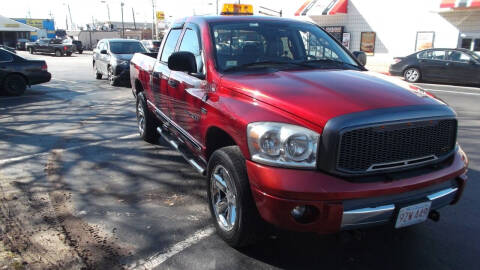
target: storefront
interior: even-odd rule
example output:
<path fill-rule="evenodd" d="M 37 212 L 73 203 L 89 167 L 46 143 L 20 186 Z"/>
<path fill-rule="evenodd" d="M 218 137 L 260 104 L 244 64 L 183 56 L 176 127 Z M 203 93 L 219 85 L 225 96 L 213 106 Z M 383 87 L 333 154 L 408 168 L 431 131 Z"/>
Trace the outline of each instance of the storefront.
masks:
<path fill-rule="evenodd" d="M 33 42 L 34 41 L 41 38 L 55 38 L 55 24 L 53 19 L 47 19 L 15 18 L 11 18 L 14 20 L 21 23 L 34 27 L 38 30 L 30 34 L 30 38 Z"/>
<path fill-rule="evenodd" d="M 396 1 L 374 0 L 367 1 L 363 0 L 310 0 L 301 5 L 295 14 L 299 18 L 315 22 L 336 37 L 341 37 L 343 45 L 348 45 L 351 51 L 361 50 L 366 52 L 368 56 L 367 65 L 372 70 L 384 71 L 392 61 L 393 57 L 406 56 L 419 50 L 436 47 L 453 48 L 460 47 L 480 51 L 480 0 L 431 0 L 427 1 L 409 0 Z"/>
<path fill-rule="evenodd" d="M 30 39 L 30 33 L 38 30 L 38 29 L 10 19 L 0 15 L 0 44 L 5 45 L 11 47 L 15 47 L 18 39 Z"/>

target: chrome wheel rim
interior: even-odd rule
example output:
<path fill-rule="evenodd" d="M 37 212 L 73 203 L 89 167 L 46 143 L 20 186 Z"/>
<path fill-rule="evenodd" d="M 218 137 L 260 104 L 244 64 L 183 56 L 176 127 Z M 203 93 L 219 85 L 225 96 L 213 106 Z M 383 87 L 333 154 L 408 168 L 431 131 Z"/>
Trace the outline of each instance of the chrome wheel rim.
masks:
<path fill-rule="evenodd" d="M 143 135 L 145 128 L 145 121 L 144 110 L 143 105 L 141 101 L 139 101 L 137 107 L 137 119 L 139 131 L 141 136 Z"/>
<path fill-rule="evenodd" d="M 210 179 L 211 197 L 211 202 L 216 218 L 218 224 L 221 229 L 225 231 L 229 231 L 233 229 L 236 223 L 237 211 L 236 193 L 233 184 L 233 180 L 230 175 L 228 171 L 221 165 L 217 165 L 214 169 Z"/>
<path fill-rule="evenodd" d="M 418 80 L 419 74 L 419 72 L 417 70 L 413 69 L 408 69 L 406 73 L 406 77 L 408 81 L 414 81 Z"/>
<path fill-rule="evenodd" d="M 113 82 L 113 77 L 111 68 L 109 68 L 108 71 L 108 80 L 111 82 Z"/>

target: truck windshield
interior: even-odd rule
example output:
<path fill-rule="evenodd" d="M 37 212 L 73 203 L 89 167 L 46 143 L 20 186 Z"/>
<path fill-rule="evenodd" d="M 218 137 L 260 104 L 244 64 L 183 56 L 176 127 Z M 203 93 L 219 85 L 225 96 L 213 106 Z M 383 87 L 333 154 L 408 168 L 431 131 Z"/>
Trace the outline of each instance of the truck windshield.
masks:
<path fill-rule="evenodd" d="M 111 42 L 109 43 L 110 47 L 110 51 L 115 54 L 133 54 L 139 52 L 147 52 L 147 51 L 143 45 L 139 42 Z"/>
<path fill-rule="evenodd" d="M 250 22 L 210 23 L 215 49 L 215 59 L 219 71 L 235 71 L 254 67 L 277 66 L 291 67 L 326 68 L 362 69 L 350 55 L 326 33 L 317 26 L 305 23 L 261 22 L 250 21 Z"/>

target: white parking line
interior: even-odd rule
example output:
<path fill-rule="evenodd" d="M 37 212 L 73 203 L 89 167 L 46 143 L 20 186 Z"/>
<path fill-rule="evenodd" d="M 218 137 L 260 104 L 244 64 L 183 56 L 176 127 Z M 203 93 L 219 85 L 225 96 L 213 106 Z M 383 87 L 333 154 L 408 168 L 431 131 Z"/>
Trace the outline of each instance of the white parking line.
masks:
<path fill-rule="evenodd" d="M 213 234 L 215 230 L 213 227 L 207 227 L 196 232 L 192 235 L 186 239 L 174 245 L 165 252 L 154 255 L 144 261 L 140 261 L 128 267 L 128 269 L 152 269 L 160 265 L 168 259 L 200 241 L 205 238 Z"/>
<path fill-rule="evenodd" d="M 476 96 L 480 96 L 480 93 L 473 93 L 457 91 L 442 90 L 430 89 L 424 89 L 427 91 L 442 92 L 458 94 L 471 95 Z"/>
<path fill-rule="evenodd" d="M 70 83 L 75 83 L 73 84 L 78 83 L 80 82 L 74 81 L 65 80 L 53 78 L 52 81 L 56 81 Z"/>
<path fill-rule="evenodd" d="M 56 149 L 60 152 L 75 150 L 91 146 L 99 145 L 100 144 L 110 142 L 115 140 L 128 139 L 138 136 L 138 135 L 139 134 L 135 133 L 133 134 L 127 135 L 111 139 L 102 140 L 89 143 L 83 145 L 75 146 L 63 149 Z M 0 160 L 0 165 L 1 165 L 12 162 L 19 161 L 49 154 L 49 151 L 45 151 L 47 152 L 43 152 L 27 155 L 26 155 Z"/>

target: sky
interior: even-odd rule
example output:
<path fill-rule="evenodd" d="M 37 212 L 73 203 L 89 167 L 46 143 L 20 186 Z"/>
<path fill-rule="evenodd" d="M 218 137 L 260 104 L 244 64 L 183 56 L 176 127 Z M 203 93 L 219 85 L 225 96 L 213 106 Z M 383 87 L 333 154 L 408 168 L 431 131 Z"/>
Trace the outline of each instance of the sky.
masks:
<path fill-rule="evenodd" d="M 54 17 L 57 28 L 65 29 L 68 7 L 70 7 L 71 15 L 74 25 L 85 26 L 86 23 L 91 24 L 92 20 L 99 21 L 108 21 L 107 3 L 110 11 L 110 16 L 112 21 L 121 21 L 121 2 L 124 2 L 124 21 L 133 22 L 133 11 L 135 15 L 136 22 L 152 22 L 152 0 L 0 0 L 1 6 L 0 14 L 7 17 L 14 18 L 33 18 L 44 19 Z M 156 4 L 156 10 L 165 12 L 165 16 L 171 20 L 176 18 L 194 15 L 214 14 L 216 9 L 216 0 L 153 0 Z M 293 14 L 302 4 L 305 0 L 241 0 L 241 3 L 254 4 L 254 9 L 262 6 L 276 10 L 283 9 L 285 16 L 293 16 Z M 219 0 L 220 11 L 223 3 L 234 3 L 239 0 Z M 70 27 L 70 17 L 68 14 L 68 23 Z"/>

